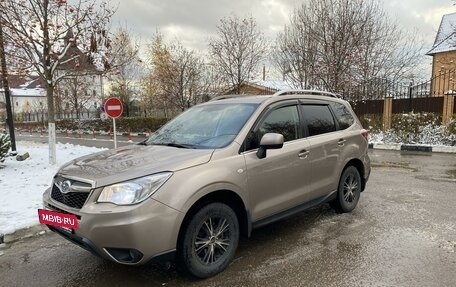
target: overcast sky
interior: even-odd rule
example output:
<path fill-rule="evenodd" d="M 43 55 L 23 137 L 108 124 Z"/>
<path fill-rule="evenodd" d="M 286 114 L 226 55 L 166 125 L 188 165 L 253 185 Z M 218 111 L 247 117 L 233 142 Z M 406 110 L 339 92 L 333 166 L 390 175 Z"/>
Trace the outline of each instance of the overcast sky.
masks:
<path fill-rule="evenodd" d="M 178 38 L 187 47 L 203 52 L 207 50 L 207 40 L 216 32 L 216 26 L 221 18 L 228 16 L 233 13 L 241 17 L 252 16 L 256 19 L 260 28 L 271 41 L 288 21 L 291 12 L 304 1 L 288 0 L 127 0 L 119 2 L 117 11 L 112 23 L 114 27 L 120 24 L 127 27 L 133 35 L 138 37 L 143 45 L 148 42 L 158 29 L 169 39 Z M 443 14 L 456 12 L 456 7 L 451 0 L 414 0 L 388 1 L 384 0 L 384 4 L 391 17 L 408 31 L 416 31 L 426 40 L 426 49 L 430 51 Z"/>

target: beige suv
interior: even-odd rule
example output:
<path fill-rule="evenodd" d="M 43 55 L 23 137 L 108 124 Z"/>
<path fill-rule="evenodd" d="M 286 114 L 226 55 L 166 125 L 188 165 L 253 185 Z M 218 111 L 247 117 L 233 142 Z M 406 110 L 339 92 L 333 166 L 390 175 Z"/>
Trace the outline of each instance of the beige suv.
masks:
<path fill-rule="evenodd" d="M 99 256 L 122 264 L 139 265 L 158 259 L 164 260 L 175 259 L 182 268 L 192 275 L 201 278 L 212 276 L 225 269 L 235 255 L 240 235 L 249 237 L 253 229 L 328 201 L 338 212 L 349 212 L 355 208 L 370 174 L 367 134 L 347 102 L 330 93 L 313 91 L 282 91 L 270 96 L 236 96 L 214 100 L 191 108 L 166 124 L 148 139 L 139 144 L 102 152 L 76 159 L 63 166 L 54 177 L 53 185 L 43 195 L 45 209 L 53 211 L 55 216 L 75 216 L 79 227 L 69 228 L 57 222 L 48 227 L 73 242 Z"/>

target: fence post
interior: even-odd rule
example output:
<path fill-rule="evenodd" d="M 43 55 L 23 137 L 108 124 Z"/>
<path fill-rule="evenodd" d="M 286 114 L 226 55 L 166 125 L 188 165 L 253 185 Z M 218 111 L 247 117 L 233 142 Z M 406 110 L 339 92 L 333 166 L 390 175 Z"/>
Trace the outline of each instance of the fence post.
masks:
<path fill-rule="evenodd" d="M 387 131 L 387 130 L 391 129 L 392 121 L 392 109 L 393 97 L 385 97 L 384 101 L 383 118 L 383 131 Z"/>
<path fill-rule="evenodd" d="M 445 126 L 450 122 L 454 111 L 453 112 L 454 106 L 454 95 L 450 94 L 446 94 L 448 95 L 444 95 L 443 111 L 442 116 L 442 125 L 446 125 Z"/>
<path fill-rule="evenodd" d="M 407 112 L 412 112 L 412 94 L 413 96 L 412 90 L 413 84 L 414 83 L 410 82 L 408 90 L 408 107 L 409 111 Z"/>

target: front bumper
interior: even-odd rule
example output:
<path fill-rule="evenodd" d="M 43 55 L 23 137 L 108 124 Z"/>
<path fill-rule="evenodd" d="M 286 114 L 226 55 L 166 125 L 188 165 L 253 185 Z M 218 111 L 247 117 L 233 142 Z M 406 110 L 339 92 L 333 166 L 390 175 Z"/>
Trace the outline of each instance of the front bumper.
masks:
<path fill-rule="evenodd" d="M 77 215 L 79 226 L 77 230 L 69 231 L 56 227 L 49 226 L 49 228 L 79 246 L 101 257 L 118 263 L 132 265 L 142 265 L 154 258 L 167 254 L 171 254 L 175 251 L 180 226 L 184 218 L 184 214 L 153 199 L 149 199 L 138 205 L 120 206 L 108 203 L 102 203 L 88 202 L 79 210 L 72 209 L 50 198 L 50 194 L 47 190 L 43 196 L 44 207 L 58 211 L 68 212 Z"/>

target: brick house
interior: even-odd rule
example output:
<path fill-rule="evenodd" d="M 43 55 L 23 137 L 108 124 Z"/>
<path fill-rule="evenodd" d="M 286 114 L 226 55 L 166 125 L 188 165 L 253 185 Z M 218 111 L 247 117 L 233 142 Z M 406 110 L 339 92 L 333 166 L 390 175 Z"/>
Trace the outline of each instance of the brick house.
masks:
<path fill-rule="evenodd" d="M 434 43 L 432 49 L 426 54 L 433 57 L 432 66 L 431 96 L 441 96 L 445 94 L 452 93 L 456 90 L 456 17 L 456 13 L 443 15 Z"/>

